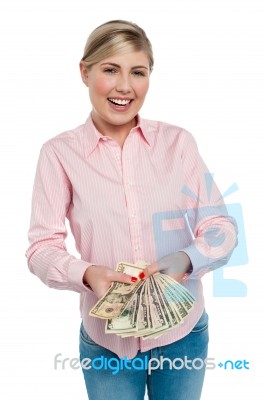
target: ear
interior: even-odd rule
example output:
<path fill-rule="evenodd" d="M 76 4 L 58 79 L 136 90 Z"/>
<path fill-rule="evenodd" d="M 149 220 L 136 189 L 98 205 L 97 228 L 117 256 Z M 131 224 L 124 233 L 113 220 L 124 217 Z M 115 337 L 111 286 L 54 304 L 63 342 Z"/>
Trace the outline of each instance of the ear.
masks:
<path fill-rule="evenodd" d="M 80 61 L 80 64 L 79 64 L 81 76 L 83 82 L 88 88 L 88 71 L 84 62 L 85 61 Z"/>

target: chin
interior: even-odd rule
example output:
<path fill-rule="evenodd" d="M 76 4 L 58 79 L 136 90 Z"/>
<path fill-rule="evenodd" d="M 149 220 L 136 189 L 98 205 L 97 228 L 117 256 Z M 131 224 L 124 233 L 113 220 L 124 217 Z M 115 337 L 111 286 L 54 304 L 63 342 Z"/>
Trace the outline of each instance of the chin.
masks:
<path fill-rule="evenodd" d="M 129 123 L 136 117 L 137 113 L 136 114 L 128 116 L 124 115 L 120 115 L 114 116 L 111 117 L 106 120 L 107 121 L 112 124 L 117 125 L 121 125 Z"/>

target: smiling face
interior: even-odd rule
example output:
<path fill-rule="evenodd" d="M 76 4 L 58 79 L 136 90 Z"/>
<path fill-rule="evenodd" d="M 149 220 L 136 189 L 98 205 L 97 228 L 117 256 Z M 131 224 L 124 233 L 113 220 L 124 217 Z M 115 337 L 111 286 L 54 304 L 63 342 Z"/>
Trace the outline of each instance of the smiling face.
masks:
<path fill-rule="evenodd" d="M 95 64 L 88 70 L 83 62 L 80 63 L 81 74 L 83 81 L 89 88 L 89 94 L 92 106 L 92 117 L 95 125 L 100 132 L 105 135 L 109 135 L 112 133 L 119 132 L 124 134 L 129 132 L 132 127 L 136 125 L 135 118 L 144 102 L 149 86 L 149 79 L 150 71 L 148 58 L 144 51 L 131 51 L 124 53 L 111 56 Z"/>

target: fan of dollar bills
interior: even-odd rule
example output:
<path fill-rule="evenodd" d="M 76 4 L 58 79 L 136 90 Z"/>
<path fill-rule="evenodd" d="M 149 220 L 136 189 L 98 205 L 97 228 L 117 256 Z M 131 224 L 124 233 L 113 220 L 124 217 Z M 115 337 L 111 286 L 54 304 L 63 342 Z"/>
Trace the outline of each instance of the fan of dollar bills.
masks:
<path fill-rule="evenodd" d="M 194 306 L 195 298 L 185 287 L 169 276 L 158 272 L 150 277 L 135 284 L 126 284 L 118 282 L 114 282 L 105 294 L 95 305 L 90 311 L 89 315 L 100 318 L 106 319 L 105 333 L 114 333 L 123 337 L 130 337 L 130 336 L 155 339 L 182 323 Z M 148 264 L 140 260 L 138 263 L 134 264 L 123 262 L 118 263 L 116 270 L 136 277 Z"/>

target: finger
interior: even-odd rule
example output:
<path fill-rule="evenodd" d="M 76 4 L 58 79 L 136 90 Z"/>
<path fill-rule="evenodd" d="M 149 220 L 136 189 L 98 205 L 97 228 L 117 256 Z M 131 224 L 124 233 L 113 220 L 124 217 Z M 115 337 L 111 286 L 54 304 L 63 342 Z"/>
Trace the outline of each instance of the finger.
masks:
<path fill-rule="evenodd" d="M 176 280 L 179 283 L 181 283 L 185 281 L 186 279 L 187 281 L 188 274 L 169 274 L 169 276 Z"/>
<path fill-rule="evenodd" d="M 112 276 L 112 281 L 123 282 L 121 283 L 126 283 L 130 284 L 135 283 L 140 280 L 136 277 L 133 277 L 130 275 L 123 273 L 115 271 L 114 272 Z"/>
<path fill-rule="evenodd" d="M 147 267 L 139 274 L 139 278 L 141 279 L 145 279 L 149 277 L 155 273 L 158 272 L 158 263 L 156 262 Z"/>

